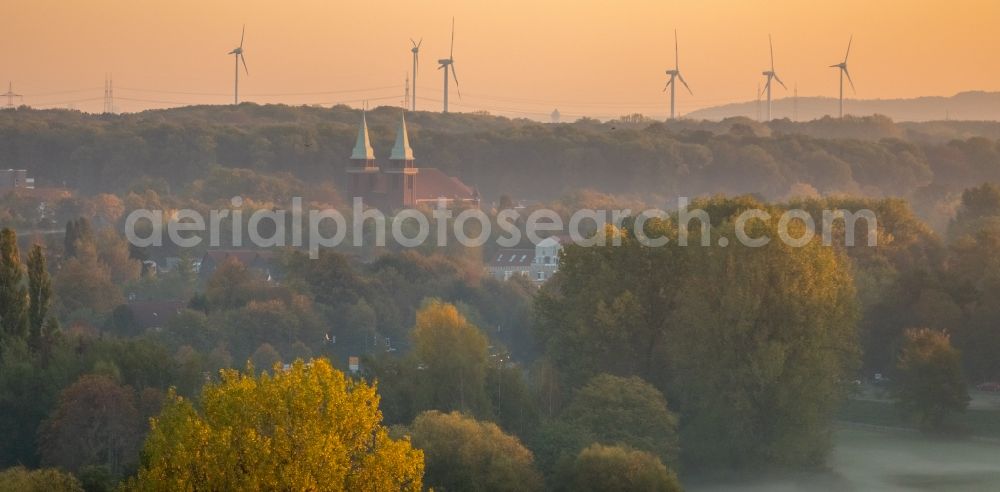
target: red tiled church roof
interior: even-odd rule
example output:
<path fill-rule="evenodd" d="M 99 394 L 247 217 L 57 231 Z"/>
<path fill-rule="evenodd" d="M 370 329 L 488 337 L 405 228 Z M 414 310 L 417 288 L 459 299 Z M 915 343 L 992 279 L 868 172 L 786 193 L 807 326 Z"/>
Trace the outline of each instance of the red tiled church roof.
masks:
<path fill-rule="evenodd" d="M 478 198 L 476 191 L 457 178 L 448 175 L 436 168 L 419 168 L 414 184 L 414 200 L 419 201 L 432 201 L 441 198 L 460 200 L 474 200 Z"/>

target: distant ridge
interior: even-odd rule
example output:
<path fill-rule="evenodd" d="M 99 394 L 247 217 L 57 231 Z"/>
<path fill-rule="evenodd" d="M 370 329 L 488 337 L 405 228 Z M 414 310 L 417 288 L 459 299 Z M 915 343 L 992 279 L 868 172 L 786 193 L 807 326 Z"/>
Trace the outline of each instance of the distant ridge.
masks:
<path fill-rule="evenodd" d="M 845 99 L 845 114 L 860 116 L 879 114 L 887 116 L 896 121 L 937 121 L 949 119 L 970 121 L 981 120 L 1000 121 L 1000 92 L 969 91 L 959 93 L 951 97 L 931 96 L 906 99 Z M 684 118 L 695 119 L 720 120 L 730 117 L 739 116 L 755 118 L 757 114 L 757 102 L 752 101 L 705 108 L 685 114 Z M 797 105 L 797 121 L 805 121 L 822 118 L 824 116 L 836 116 L 838 100 L 834 97 L 799 97 Z M 787 118 L 792 119 L 795 111 L 795 104 L 792 96 L 772 101 L 772 114 L 775 119 Z"/>

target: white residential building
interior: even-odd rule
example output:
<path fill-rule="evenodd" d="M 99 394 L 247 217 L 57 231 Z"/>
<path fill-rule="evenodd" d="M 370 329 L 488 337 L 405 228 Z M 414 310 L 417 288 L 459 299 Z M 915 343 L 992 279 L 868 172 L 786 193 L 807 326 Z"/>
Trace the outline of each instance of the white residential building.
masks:
<path fill-rule="evenodd" d="M 543 240 L 536 245 L 534 249 L 514 248 L 499 249 L 487 263 L 487 269 L 489 273 L 499 280 L 507 280 L 516 275 L 528 276 L 535 284 L 539 285 L 549 280 L 559 270 L 559 255 L 563 248 L 564 238 L 557 236 L 553 236 Z"/>

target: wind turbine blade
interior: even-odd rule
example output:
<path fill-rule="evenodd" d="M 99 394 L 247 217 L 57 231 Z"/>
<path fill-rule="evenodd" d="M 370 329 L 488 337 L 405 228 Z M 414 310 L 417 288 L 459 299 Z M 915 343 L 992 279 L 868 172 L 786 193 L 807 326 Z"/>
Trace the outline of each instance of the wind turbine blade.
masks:
<path fill-rule="evenodd" d="M 414 48 L 417 48 L 417 43 L 411 38 L 409 38 Z"/>
<path fill-rule="evenodd" d="M 683 85 L 688 90 L 689 94 L 693 95 L 692 91 L 683 77 L 680 73 L 678 73 L 678 77 Z"/>
<path fill-rule="evenodd" d="M 849 38 L 849 42 L 846 53 L 845 54 L 844 63 L 846 64 L 850 52 L 851 46 L 853 39 L 853 35 Z"/>
<path fill-rule="evenodd" d="M 844 65 L 843 70 L 844 73 L 847 77 L 853 93 L 857 93 L 856 92 L 853 82 L 849 73 L 848 69 Z"/>
<path fill-rule="evenodd" d="M 455 64 L 452 62 L 450 67 L 451 73 L 455 82 L 455 87 L 460 99 L 461 99 L 461 93 L 458 79 L 457 78 L 457 74 L 455 68 Z"/>
<path fill-rule="evenodd" d="M 679 70 L 679 51 L 678 44 L 677 31 L 676 28 L 674 33 L 675 35 L 675 70 Z"/>
<path fill-rule="evenodd" d="M 248 75 L 248 69 L 245 62 L 245 58 L 242 53 L 239 56 L 242 62 L 245 69 L 246 74 Z"/>
<path fill-rule="evenodd" d="M 241 39 L 239 47 L 242 48 L 244 43 L 245 31 L 245 25 L 244 23 L 241 34 Z"/>
<path fill-rule="evenodd" d="M 787 90 L 787 87 L 781 80 L 775 72 L 774 77 L 774 79 L 778 81 L 781 86 Z"/>
<path fill-rule="evenodd" d="M 770 85 L 770 77 L 767 82 L 765 84 L 763 88 L 762 88 L 758 97 L 763 96 L 769 87 Z"/>
<path fill-rule="evenodd" d="M 421 48 L 422 42 L 422 37 L 418 42 L 416 46 L 419 51 L 420 46 Z"/>
<path fill-rule="evenodd" d="M 450 50 L 449 59 L 453 59 L 454 40 L 455 22 L 454 16 L 453 19 L 451 37 L 451 45 Z"/>
<path fill-rule="evenodd" d="M 664 93 L 668 89 L 673 81 L 673 78 L 670 78 L 665 85 L 663 91 Z"/>
<path fill-rule="evenodd" d="M 774 69 L 774 65 L 773 48 L 773 44 L 770 33 L 769 36 L 769 44 L 770 52 L 771 70 L 773 73 Z"/>

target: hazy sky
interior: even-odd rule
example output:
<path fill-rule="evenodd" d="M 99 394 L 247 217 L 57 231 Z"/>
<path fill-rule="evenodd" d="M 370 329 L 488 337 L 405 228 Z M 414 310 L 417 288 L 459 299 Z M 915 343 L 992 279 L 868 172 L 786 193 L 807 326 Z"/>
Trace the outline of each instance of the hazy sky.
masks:
<path fill-rule="evenodd" d="M 69 106 L 88 111 L 101 110 L 104 73 L 113 73 L 118 109 L 125 111 L 197 103 L 226 103 L 232 99 L 233 59 L 225 54 L 238 44 L 241 25 L 246 22 L 245 57 L 251 74 L 240 79 L 242 99 L 258 102 L 312 103 L 399 104 L 411 62 L 409 38 L 423 39 L 418 87 L 418 108 L 439 110 L 443 83 L 435 60 L 446 57 L 451 16 L 456 16 L 455 60 L 463 98 L 452 92 L 453 111 L 485 109 L 494 113 L 542 118 L 556 107 L 569 119 L 584 114 L 606 118 L 636 111 L 659 117 L 668 111 L 664 70 L 673 66 L 673 28 L 679 29 L 681 70 L 695 94 L 679 93 L 678 106 L 681 113 L 708 106 L 751 99 L 768 61 L 767 34 L 773 34 L 777 70 L 790 91 L 776 90 L 775 97 L 789 96 L 795 83 L 801 96 L 837 94 L 837 71 L 827 66 L 841 60 L 850 34 L 855 36 L 849 65 L 861 99 L 953 94 L 967 89 L 1000 90 L 1000 2 L 987 0 L 917 0 L 631 1 L 348 1 L 175 0 L 162 2 L 127 0 L 6 0 L 0 40 L 0 81 L 11 80 L 26 104 L 40 107 Z"/>

